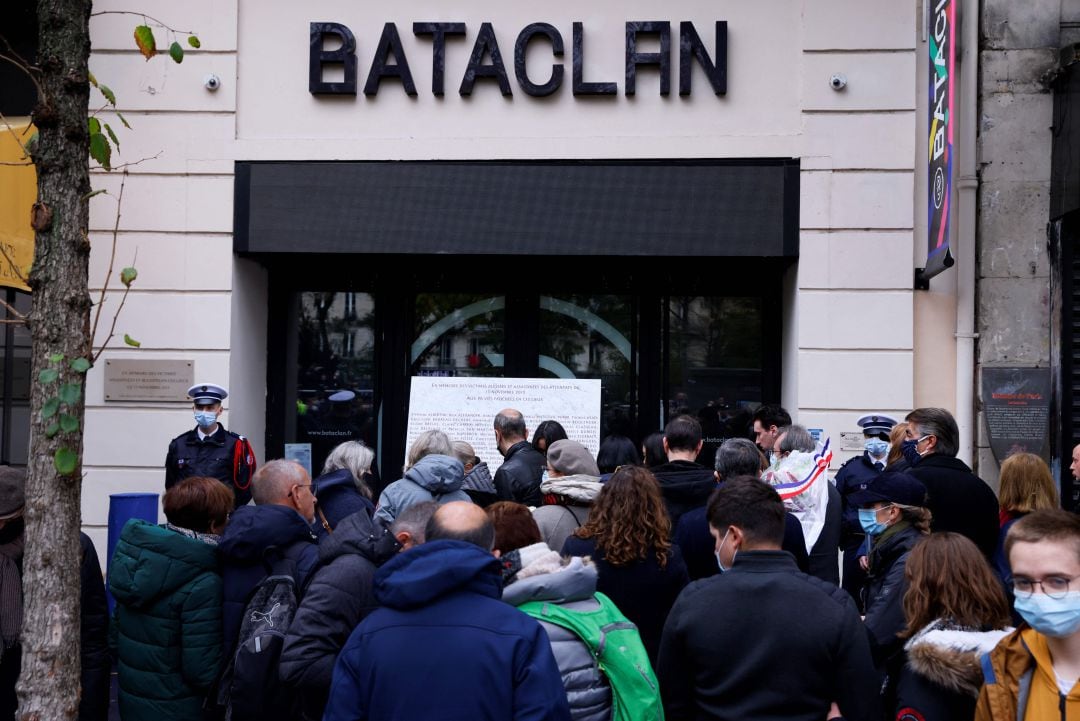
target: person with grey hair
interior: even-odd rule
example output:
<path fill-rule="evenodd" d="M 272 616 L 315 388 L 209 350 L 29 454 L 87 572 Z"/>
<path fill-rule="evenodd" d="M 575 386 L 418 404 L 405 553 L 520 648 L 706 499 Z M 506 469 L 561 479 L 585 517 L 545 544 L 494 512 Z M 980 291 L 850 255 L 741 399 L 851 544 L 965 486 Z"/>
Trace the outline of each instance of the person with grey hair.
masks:
<path fill-rule="evenodd" d="M 546 465 L 545 456 L 534 448 L 527 439 L 528 431 L 522 413 L 514 409 L 508 408 L 499 412 L 494 419 L 494 430 L 497 448 L 504 459 L 494 476 L 494 483 L 499 500 L 508 500 L 534 507 L 541 505 L 542 499 L 540 488 L 541 479 Z"/>
<path fill-rule="evenodd" d="M 370 473 L 374 453 L 360 441 L 346 441 L 333 449 L 325 462 L 322 475 L 314 480 L 314 489 L 318 502 L 316 508 L 317 522 L 313 527 L 320 541 L 334 530 L 342 520 L 356 512 L 365 511 L 370 517 L 374 512 L 374 505 L 371 501 L 371 490 L 366 481 Z"/>
<path fill-rule="evenodd" d="M 428 522 L 435 511 L 439 508 L 439 504 L 433 501 L 414 504 L 398 515 L 390 526 L 390 531 L 400 546 L 400 551 L 405 551 L 426 541 L 425 530 Z"/>
<path fill-rule="evenodd" d="M 907 426 L 902 444 L 903 455 L 910 465 L 908 472 L 925 485 L 928 495 L 927 507 L 932 515 L 932 531 L 952 531 L 965 536 L 974 542 L 988 559 L 992 560 L 996 550 L 999 531 L 999 505 L 993 490 L 962 461 L 954 457 L 959 449 L 959 431 L 952 414 L 946 409 L 930 407 L 915 409 L 906 416 Z"/>
<path fill-rule="evenodd" d="M 303 588 L 318 561 L 318 544 L 311 527 L 315 516 L 315 500 L 312 481 L 305 469 L 293 461 L 280 459 L 270 461 L 258 469 L 253 477 L 251 487 L 255 505 L 242 506 L 233 512 L 218 547 L 222 562 L 223 606 L 222 627 L 225 659 L 232 660 L 245 608 L 253 591 L 267 575 L 265 560 L 267 550 L 273 548 L 296 567 L 296 588 Z"/>
<path fill-rule="evenodd" d="M 426 525 L 427 542 L 395 556 L 377 571 L 374 595 L 381 605 L 354 630 L 337 660 L 324 721 L 422 719 L 438 715 L 482 721 L 571 721 L 566 692 L 547 636 L 538 622 L 502 601 L 502 566 L 492 551 L 495 531 L 484 510 L 469 502 L 452 502 L 439 507 Z"/>
<path fill-rule="evenodd" d="M 453 454 L 463 464 L 465 475 L 462 488 L 469 496 L 472 501 L 483 508 L 499 500 L 496 490 L 488 465 L 476 456 L 473 446 L 464 440 L 455 440 L 453 444 Z"/>
<path fill-rule="evenodd" d="M 680 546 L 691 580 L 711 577 L 719 572 L 714 553 L 715 542 L 710 534 L 707 517 L 707 505 L 684 513 L 675 528 L 672 537 L 673 542 Z M 714 461 L 716 478 L 719 488 L 728 479 L 749 475 L 759 477 L 766 458 L 754 442 L 745 438 L 732 438 L 725 440 L 717 450 Z M 782 549 L 792 554 L 799 569 L 804 572 L 808 571 L 809 559 L 802 527 L 797 518 L 790 513 L 786 513 Z"/>
<path fill-rule="evenodd" d="M 840 586 L 840 577 L 838 550 L 842 529 L 842 505 L 843 499 L 833 483 L 823 476 L 818 482 L 826 483 L 826 492 L 821 498 L 825 502 L 824 523 L 818 536 L 808 550 L 809 561 L 808 574 Z M 812 454 L 816 451 L 818 444 L 803 425 L 791 424 L 778 430 L 773 449 L 773 465 L 781 464 L 793 453 Z"/>
<path fill-rule="evenodd" d="M 434 500 L 440 504 L 456 501 L 472 501 L 462 489 L 464 478 L 464 468 L 460 460 L 448 454 L 453 452 L 451 442 L 444 432 L 431 429 L 419 435 L 410 448 L 408 454 L 409 463 L 403 477 L 385 488 L 379 498 L 374 517 L 385 526 L 389 526 L 397 515 L 415 503 Z"/>

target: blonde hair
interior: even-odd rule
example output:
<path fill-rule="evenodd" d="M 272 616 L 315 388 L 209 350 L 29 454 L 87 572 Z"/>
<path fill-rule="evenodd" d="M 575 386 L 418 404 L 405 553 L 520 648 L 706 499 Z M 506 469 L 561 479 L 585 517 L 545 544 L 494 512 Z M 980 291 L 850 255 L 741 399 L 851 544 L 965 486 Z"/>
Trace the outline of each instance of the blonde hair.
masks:
<path fill-rule="evenodd" d="M 1008 457 L 1001 466 L 1000 479 L 999 502 L 1002 509 L 1018 513 L 1028 513 L 1032 511 L 1059 507 L 1058 494 L 1049 467 L 1039 456 L 1031 453 L 1021 452 Z"/>

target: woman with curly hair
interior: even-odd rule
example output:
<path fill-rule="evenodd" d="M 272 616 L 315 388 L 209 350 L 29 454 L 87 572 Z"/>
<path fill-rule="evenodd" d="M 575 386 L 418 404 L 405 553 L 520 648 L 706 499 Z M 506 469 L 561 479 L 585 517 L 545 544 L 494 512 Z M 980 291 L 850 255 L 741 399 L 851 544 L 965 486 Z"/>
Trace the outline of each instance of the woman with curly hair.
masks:
<path fill-rule="evenodd" d="M 906 562 L 905 573 L 908 588 L 902 602 L 906 626 L 899 636 L 906 641 L 903 651 L 891 665 L 887 688 L 893 691 L 888 701 L 896 719 L 920 718 L 926 721 L 946 721 L 972 718 L 983 677 L 980 661 L 1009 631 L 1009 606 L 1001 586 L 982 553 L 972 541 L 958 533 L 940 532 L 926 537 L 915 544 Z"/>
<path fill-rule="evenodd" d="M 656 478 L 644 467 L 621 467 L 604 486 L 595 499 L 587 521 L 566 540 L 561 551 L 563 556 L 590 556 L 598 569 L 597 590 L 609 597 L 638 628 L 645 647 L 654 666 L 663 627 L 669 611 L 681 590 L 689 581 L 687 569 L 678 547 L 670 542 L 671 525 Z"/>

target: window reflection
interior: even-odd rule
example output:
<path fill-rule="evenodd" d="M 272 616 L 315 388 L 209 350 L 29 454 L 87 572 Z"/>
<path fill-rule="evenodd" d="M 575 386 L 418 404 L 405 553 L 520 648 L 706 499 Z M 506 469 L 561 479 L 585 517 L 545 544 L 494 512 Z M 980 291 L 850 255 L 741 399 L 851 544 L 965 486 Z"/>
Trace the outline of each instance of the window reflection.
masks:
<path fill-rule="evenodd" d="M 505 296 L 449 293 L 424 293 L 416 296 L 415 329 L 411 353 L 411 366 L 412 376 L 502 377 L 505 358 Z"/>

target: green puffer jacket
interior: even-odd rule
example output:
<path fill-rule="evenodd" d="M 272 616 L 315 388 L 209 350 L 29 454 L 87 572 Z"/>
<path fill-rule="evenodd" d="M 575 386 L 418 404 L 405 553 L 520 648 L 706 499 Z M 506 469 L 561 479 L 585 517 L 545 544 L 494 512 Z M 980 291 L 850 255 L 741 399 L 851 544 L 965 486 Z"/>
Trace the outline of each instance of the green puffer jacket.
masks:
<path fill-rule="evenodd" d="M 203 700 L 219 674 L 222 655 L 222 582 L 219 574 L 216 546 L 134 518 L 124 526 L 109 568 L 109 587 L 116 601 L 114 627 L 118 663 L 120 716 L 127 721 L 164 721 L 172 719 L 196 720 L 202 717 Z"/>

